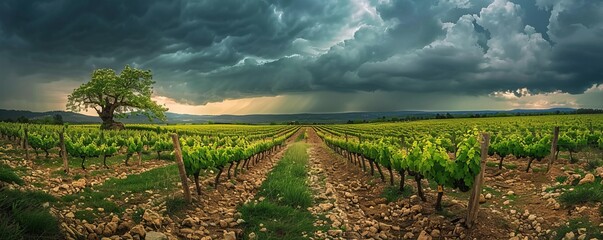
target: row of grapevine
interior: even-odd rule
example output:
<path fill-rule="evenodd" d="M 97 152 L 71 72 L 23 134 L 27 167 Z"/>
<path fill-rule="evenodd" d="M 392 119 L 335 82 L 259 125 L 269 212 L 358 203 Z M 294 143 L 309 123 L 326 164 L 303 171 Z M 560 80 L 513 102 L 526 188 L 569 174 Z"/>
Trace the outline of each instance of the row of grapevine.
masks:
<path fill-rule="evenodd" d="M 155 152 L 159 160 L 162 152 L 171 152 L 173 148 L 168 133 L 161 131 L 135 130 L 115 131 L 102 131 L 92 128 L 76 126 L 65 127 L 58 126 L 27 124 L 0 123 L 0 135 L 5 138 L 17 142 L 23 146 L 25 142 L 32 148 L 37 156 L 39 151 L 44 151 L 48 159 L 50 149 L 59 148 L 59 133 L 64 131 L 66 151 L 69 156 L 81 159 L 81 167 L 85 170 L 85 160 L 90 158 L 103 157 L 103 166 L 107 167 L 106 158 L 118 154 L 125 154 L 125 164 L 128 165 L 132 156 L 137 155 L 139 164 L 142 162 L 142 153 Z M 201 145 L 211 145 L 215 148 L 226 145 L 233 141 L 244 141 L 248 142 L 265 141 L 271 137 L 284 135 L 296 128 L 288 126 L 271 126 L 264 129 L 260 128 L 256 131 L 252 131 L 247 134 L 237 136 L 228 134 L 221 136 L 214 136 L 201 131 L 188 132 L 182 133 L 182 136 L 193 138 Z"/>
<path fill-rule="evenodd" d="M 462 191 L 468 191 L 472 185 L 475 177 L 480 171 L 480 147 L 478 130 L 470 130 L 463 135 L 457 146 L 457 150 L 453 157 L 450 156 L 441 138 L 426 139 L 415 141 L 407 147 L 400 147 L 386 138 L 375 141 L 365 141 L 353 140 L 328 134 L 321 128 L 316 128 L 319 136 L 332 148 L 339 153 L 347 157 L 352 162 L 360 166 L 366 171 L 365 159 L 367 160 L 373 175 L 375 167 L 385 182 L 385 177 L 380 167 L 386 168 L 390 174 L 390 184 L 394 185 L 394 171 L 400 175 L 400 191 L 404 188 L 405 172 L 414 177 L 416 181 L 418 194 L 422 200 L 426 200 L 421 187 L 421 179 L 426 178 L 436 182 L 440 190 L 444 187 L 451 188 L 456 188 Z M 443 192 L 439 190 L 436 208 L 441 209 L 441 200 Z"/>
<path fill-rule="evenodd" d="M 198 194 L 202 194 L 199 182 L 199 176 L 201 171 L 209 169 L 217 169 L 217 173 L 215 178 L 214 187 L 218 187 L 220 177 L 225 167 L 228 166 L 227 174 L 229 179 L 231 178 L 231 170 L 234 165 L 234 176 L 236 177 L 239 170 L 239 166 L 242 162 L 241 168 L 249 168 L 249 164 L 254 163 L 255 165 L 258 161 L 282 146 L 287 139 L 300 128 L 290 128 L 286 131 L 273 136 L 273 138 L 268 140 L 263 140 L 250 141 L 244 138 L 227 138 L 225 142 L 221 144 L 206 144 L 201 136 L 185 136 L 180 138 L 182 149 L 182 156 L 187 174 L 193 176 L 196 188 Z"/>
<path fill-rule="evenodd" d="M 489 156 L 498 155 L 500 169 L 504 158 L 511 155 L 519 159 L 527 159 L 527 172 L 534 160 L 539 161 L 551 155 L 552 133 L 553 126 L 560 126 L 561 130 L 557 144 L 556 152 L 568 151 L 572 160 L 572 154 L 587 148 L 603 149 L 603 118 L 599 115 L 593 116 L 556 116 L 488 119 L 434 120 L 415 122 L 393 123 L 331 125 L 314 127 L 318 134 L 329 146 L 365 171 L 369 166 L 371 175 L 377 170 L 384 182 L 385 177 L 381 168 L 388 170 L 390 174 L 390 185 L 394 184 L 394 171 L 400 175 L 400 191 L 404 186 L 405 172 L 414 177 L 417 183 L 418 195 L 425 200 L 420 184 L 421 179 L 426 178 L 438 184 L 438 199 L 436 204 L 439 209 L 443 187 L 456 188 L 462 191 L 467 191 L 472 187 L 474 179 L 480 170 L 480 148 L 478 130 L 491 133 L 491 138 L 488 150 Z"/>

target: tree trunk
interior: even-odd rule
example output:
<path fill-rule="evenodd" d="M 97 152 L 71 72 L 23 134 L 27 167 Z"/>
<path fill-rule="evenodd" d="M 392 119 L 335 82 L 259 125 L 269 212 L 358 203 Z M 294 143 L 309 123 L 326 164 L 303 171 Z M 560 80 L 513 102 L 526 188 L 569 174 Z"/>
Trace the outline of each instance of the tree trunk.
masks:
<path fill-rule="evenodd" d="M 114 121 L 114 113 L 110 112 L 110 108 L 108 107 L 103 109 L 99 116 L 101 118 L 102 122 L 101 126 L 101 130 L 124 130 L 125 128 L 123 124 L 123 123 Z"/>
<path fill-rule="evenodd" d="M 385 182 L 385 178 L 381 168 L 377 162 L 375 160 L 375 163 L 374 163 L 380 175 L 381 180 L 384 182 Z"/>
<path fill-rule="evenodd" d="M 373 162 L 372 160 L 367 158 L 368 161 L 370 165 L 371 171 L 371 176 L 375 175 L 374 174 L 374 169 Z"/>
<path fill-rule="evenodd" d="M 527 172 L 525 173 L 529 172 L 530 167 L 533 161 L 533 158 L 530 157 L 528 161 L 528 163 L 527 167 L 525 171 Z"/>
<path fill-rule="evenodd" d="M 125 164 L 127 166 L 129 166 L 128 162 L 130 158 L 132 155 L 131 153 L 127 153 L 126 155 Z"/>
<path fill-rule="evenodd" d="M 162 151 L 157 151 L 157 160 L 160 160 L 160 152 Z"/>
<path fill-rule="evenodd" d="M 504 156 L 500 156 L 499 166 L 499 170 L 501 170 L 503 165 Z"/>
<path fill-rule="evenodd" d="M 424 203 L 426 200 L 426 198 L 424 194 L 422 189 L 421 182 L 422 176 L 421 178 L 420 174 L 416 173 L 414 177 L 417 185 L 417 191 L 419 196 Z"/>
<path fill-rule="evenodd" d="M 234 176 L 236 179 L 237 175 L 238 171 L 239 171 L 238 167 L 241 161 L 240 159 L 238 162 L 237 160 L 235 167 L 234 172 Z"/>
<path fill-rule="evenodd" d="M 84 170 L 86 170 L 84 165 L 85 159 L 85 157 L 82 157 L 81 168 Z"/>
<path fill-rule="evenodd" d="M 141 152 L 137 152 L 138 160 L 138 165 L 141 166 L 142 165 L 142 161 Z"/>
<path fill-rule="evenodd" d="M 218 188 L 219 180 L 220 177 L 223 170 L 223 169 L 222 165 L 221 167 L 218 167 L 218 172 L 216 177 L 215 180 L 214 188 L 216 189 Z"/>
<path fill-rule="evenodd" d="M 365 172 L 367 171 L 366 168 L 366 164 L 364 158 L 362 156 L 358 155 L 359 158 L 361 162 L 363 171 Z"/>
<path fill-rule="evenodd" d="M 195 185 L 197 193 L 200 197 L 201 193 L 201 190 L 199 182 L 199 172 L 197 171 L 196 173 L 195 171 L 193 175 L 194 179 Z"/>
<path fill-rule="evenodd" d="M 230 171 L 233 166 L 235 162 L 231 162 L 231 163 L 228 169 L 227 174 L 228 179 L 231 179 L 231 175 Z"/>
<path fill-rule="evenodd" d="M 107 160 L 108 155 L 104 155 L 103 158 L 103 164 L 106 169 L 109 169 L 106 163 L 106 158 Z"/>
<path fill-rule="evenodd" d="M 246 165 L 248 161 L 251 161 L 249 160 L 253 158 L 252 157 L 250 158 L 245 159 L 243 165 L 241 165 L 241 170 L 245 168 L 245 164 Z"/>
<path fill-rule="evenodd" d="M 438 185 L 438 190 L 436 203 L 435 208 L 437 211 L 441 211 L 442 209 L 441 200 L 442 202 L 443 191 L 439 191 L 439 188 L 442 187 Z"/>
<path fill-rule="evenodd" d="M 392 169 L 392 167 L 390 166 L 386 168 L 388 169 L 390 176 L 390 185 L 393 186 L 394 186 L 394 175 Z"/>
<path fill-rule="evenodd" d="M 43 149 L 45 153 L 45 159 L 48 159 L 49 158 L 49 154 L 48 149 Z"/>
<path fill-rule="evenodd" d="M 404 192 L 405 180 L 405 172 L 404 170 L 400 170 L 399 173 L 401 178 L 400 179 L 400 185 L 399 192 L 402 193 Z"/>

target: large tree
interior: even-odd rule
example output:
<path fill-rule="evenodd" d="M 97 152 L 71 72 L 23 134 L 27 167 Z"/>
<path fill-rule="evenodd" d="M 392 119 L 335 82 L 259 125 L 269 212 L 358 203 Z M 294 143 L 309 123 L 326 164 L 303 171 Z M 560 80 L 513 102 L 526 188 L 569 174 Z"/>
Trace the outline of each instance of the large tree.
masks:
<path fill-rule="evenodd" d="M 168 109 L 151 100 L 153 82 L 151 71 L 138 69 L 127 66 L 118 75 L 113 69 L 98 69 L 93 71 L 91 81 L 83 84 L 72 93 L 68 98 L 67 109 L 76 112 L 93 108 L 98 114 L 103 122 L 100 129 L 123 129 L 124 127 L 122 123 L 114 121 L 114 117 L 123 117 L 129 114 L 140 114 L 145 115 L 151 119 L 156 118 L 163 121 L 165 120 L 165 113 Z"/>

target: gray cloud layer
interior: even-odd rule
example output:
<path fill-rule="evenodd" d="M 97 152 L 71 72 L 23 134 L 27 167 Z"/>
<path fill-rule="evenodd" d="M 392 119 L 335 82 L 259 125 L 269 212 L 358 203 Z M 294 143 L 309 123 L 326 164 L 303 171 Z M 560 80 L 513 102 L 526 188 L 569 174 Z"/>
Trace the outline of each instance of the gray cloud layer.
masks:
<path fill-rule="evenodd" d="M 472 1 L 464 0 L 389 0 L 323 1 L 319 0 L 289 1 L 268 0 L 256 1 L 223 0 L 217 1 L 69 1 L 63 0 L 31 1 L 9 0 L 0 4 L 0 101 L 27 96 L 20 90 L 29 85 L 72 79 L 85 82 L 92 69 L 103 67 L 120 69 L 126 64 L 153 69 L 157 83 L 157 93 L 186 103 L 199 104 L 227 99 L 297 93 L 321 92 L 322 100 L 325 92 L 347 93 L 376 91 L 405 93 L 486 96 L 493 92 L 526 88 L 532 93 L 560 91 L 578 95 L 594 85 L 603 83 L 603 2 L 588 0 L 535 0 L 531 1 L 483 0 Z"/>

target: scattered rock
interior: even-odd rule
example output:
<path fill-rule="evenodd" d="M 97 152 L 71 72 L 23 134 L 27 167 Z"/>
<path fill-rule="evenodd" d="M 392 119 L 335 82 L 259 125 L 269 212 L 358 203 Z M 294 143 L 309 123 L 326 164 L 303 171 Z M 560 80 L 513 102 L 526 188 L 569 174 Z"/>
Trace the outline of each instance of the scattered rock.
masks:
<path fill-rule="evenodd" d="M 413 205 L 410 210 L 413 212 L 421 212 L 422 210 L 422 206 L 420 205 Z"/>
<path fill-rule="evenodd" d="M 236 240 L 236 235 L 234 231 L 230 231 L 226 232 L 225 230 L 223 237 L 224 240 Z"/>
<path fill-rule="evenodd" d="M 328 230 L 328 235 L 334 237 L 342 235 L 342 230 L 336 229 L 338 230 Z"/>
<path fill-rule="evenodd" d="M 74 218 L 75 216 L 73 212 L 68 212 L 65 216 L 65 217 L 70 218 Z"/>
<path fill-rule="evenodd" d="M 319 203 L 319 208 L 323 211 L 328 211 L 333 208 L 333 204 L 329 203 L 321 203 L 320 205 Z"/>
<path fill-rule="evenodd" d="M 534 221 L 537 217 L 536 215 L 532 214 L 528 216 L 528 220 L 530 221 Z"/>
<path fill-rule="evenodd" d="M 507 200 L 503 202 L 503 205 L 509 205 L 510 204 L 510 200 Z"/>
<path fill-rule="evenodd" d="M 595 176 L 591 173 L 589 173 L 585 175 L 584 178 L 581 179 L 578 184 L 580 185 L 588 183 L 591 183 L 595 181 Z"/>
<path fill-rule="evenodd" d="M 405 239 L 414 239 L 414 234 L 412 232 L 408 232 L 402 237 Z"/>
<path fill-rule="evenodd" d="M 256 240 L 257 239 L 257 235 L 253 232 L 249 234 L 248 237 L 249 240 Z"/>
<path fill-rule="evenodd" d="M 482 194 L 480 194 L 479 201 L 480 205 L 481 203 L 485 203 L 486 201 L 486 199 L 484 195 Z"/>
<path fill-rule="evenodd" d="M 161 226 L 162 224 L 162 217 L 157 213 L 151 210 L 147 209 L 144 213 L 143 215 L 143 219 L 147 222 L 156 226 Z"/>
<path fill-rule="evenodd" d="M 258 231 L 263 232 L 267 232 L 267 230 L 264 226 L 264 228 L 262 228 Z"/>
<path fill-rule="evenodd" d="M 164 234 L 159 232 L 151 231 L 146 234 L 145 240 L 168 240 L 167 236 Z"/>
<path fill-rule="evenodd" d="M 118 227 L 118 231 L 129 231 L 132 227 L 134 223 L 131 221 L 124 221 L 120 223 Z"/>
<path fill-rule="evenodd" d="M 515 194 L 514 191 L 510 191 L 512 190 L 508 191 L 506 195 L 510 196 Z"/>
<path fill-rule="evenodd" d="M 71 185 L 76 188 L 82 188 L 86 187 L 86 180 L 85 178 L 81 178 L 81 179 L 74 181 L 73 181 Z"/>
<path fill-rule="evenodd" d="M 390 230 L 392 226 L 385 223 L 379 223 L 379 230 L 384 231 L 388 231 Z"/>
<path fill-rule="evenodd" d="M 112 236 L 116 231 L 118 226 L 117 223 L 113 222 L 110 222 L 106 224 L 102 234 L 107 237 Z"/>
<path fill-rule="evenodd" d="M 432 238 L 427 232 L 423 230 L 423 232 L 422 230 L 417 239 L 418 240 L 431 240 Z"/>
<path fill-rule="evenodd" d="M 190 228 L 182 228 L 181 230 L 180 228 L 180 232 L 181 234 L 186 236 L 186 235 L 194 233 L 194 230 Z"/>
<path fill-rule="evenodd" d="M 487 193 L 485 196 L 486 199 L 491 199 L 493 197 L 491 193 Z"/>
<path fill-rule="evenodd" d="M 596 168 L 595 172 L 597 176 L 601 177 L 602 179 L 603 177 L 603 166 L 601 167 Z"/>
<path fill-rule="evenodd" d="M 439 238 L 441 233 L 440 234 L 440 230 L 436 229 L 435 229 L 431 231 L 430 235 L 434 238 Z"/>
<path fill-rule="evenodd" d="M 139 224 L 130 229 L 130 233 L 132 236 L 136 236 L 145 237 L 146 233 L 146 232 L 143 226 Z"/>
<path fill-rule="evenodd" d="M 227 222 L 224 220 L 220 220 L 219 223 L 220 227 L 225 228 L 228 226 L 228 222 Z"/>
<path fill-rule="evenodd" d="M 575 234 L 573 232 L 570 232 L 566 233 L 563 239 L 564 240 L 574 240 L 575 238 Z"/>

